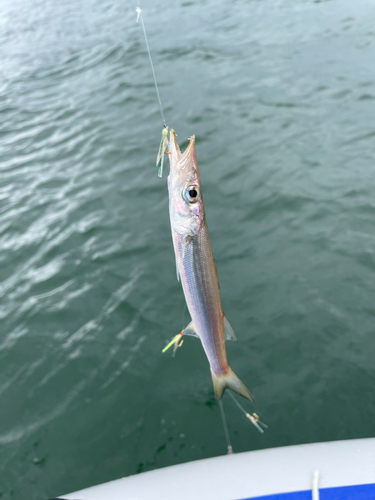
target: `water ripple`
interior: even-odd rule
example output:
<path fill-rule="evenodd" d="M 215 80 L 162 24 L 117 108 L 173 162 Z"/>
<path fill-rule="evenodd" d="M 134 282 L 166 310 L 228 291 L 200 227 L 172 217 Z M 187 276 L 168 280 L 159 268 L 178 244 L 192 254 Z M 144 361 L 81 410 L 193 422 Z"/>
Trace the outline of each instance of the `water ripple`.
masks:
<path fill-rule="evenodd" d="M 214 408 L 208 364 L 199 343 L 185 342 L 174 359 L 160 354 L 165 342 L 189 321 L 180 285 L 176 280 L 169 221 L 166 178 L 157 178 L 155 164 L 161 124 L 145 43 L 133 6 L 115 1 L 57 2 L 38 0 L 31 5 L 16 0 L 2 3 L 0 23 L 0 321 L 0 400 L 2 411 L 0 439 L 1 498 L 51 498 L 68 491 L 136 472 L 140 462 L 151 468 L 223 453 L 222 444 L 211 436 L 222 433 Z M 237 429 L 235 449 L 262 448 L 314 441 L 369 436 L 373 433 L 372 379 L 375 266 L 374 218 L 375 158 L 373 143 L 375 133 L 374 12 L 368 0 L 292 1 L 276 0 L 198 3 L 181 1 L 165 7 L 159 0 L 146 6 L 144 14 L 166 117 L 177 131 L 182 148 L 195 133 L 208 222 L 219 273 L 223 303 L 242 344 L 228 347 L 230 363 L 255 394 L 259 412 L 274 431 L 259 437 L 251 433 L 234 409 L 228 408 L 228 421 Z M 185 436 L 183 449 L 172 439 L 157 459 L 153 451 L 164 444 L 166 435 L 153 424 L 166 418 Z M 336 426 L 344 413 L 347 423 Z"/>

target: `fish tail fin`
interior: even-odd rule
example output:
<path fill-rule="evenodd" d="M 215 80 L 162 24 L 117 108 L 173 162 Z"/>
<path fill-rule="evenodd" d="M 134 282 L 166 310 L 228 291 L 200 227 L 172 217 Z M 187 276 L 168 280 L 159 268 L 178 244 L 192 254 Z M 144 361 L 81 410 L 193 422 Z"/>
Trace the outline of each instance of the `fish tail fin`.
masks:
<path fill-rule="evenodd" d="M 220 400 L 226 388 L 228 388 L 239 394 L 249 400 L 253 402 L 253 397 L 249 391 L 243 383 L 237 376 L 230 367 L 228 373 L 224 374 L 217 375 L 211 370 L 212 377 L 215 395 L 217 400 Z"/>

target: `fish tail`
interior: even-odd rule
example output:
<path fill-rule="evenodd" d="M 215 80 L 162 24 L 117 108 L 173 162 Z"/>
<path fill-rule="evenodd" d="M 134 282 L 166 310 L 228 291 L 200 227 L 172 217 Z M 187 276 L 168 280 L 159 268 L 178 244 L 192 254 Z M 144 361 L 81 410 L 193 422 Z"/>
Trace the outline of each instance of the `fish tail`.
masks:
<path fill-rule="evenodd" d="M 217 400 L 220 400 L 226 388 L 229 388 L 247 399 L 253 401 L 253 397 L 249 391 L 243 383 L 237 376 L 229 366 L 228 373 L 224 374 L 217 375 L 211 370 L 215 395 Z"/>

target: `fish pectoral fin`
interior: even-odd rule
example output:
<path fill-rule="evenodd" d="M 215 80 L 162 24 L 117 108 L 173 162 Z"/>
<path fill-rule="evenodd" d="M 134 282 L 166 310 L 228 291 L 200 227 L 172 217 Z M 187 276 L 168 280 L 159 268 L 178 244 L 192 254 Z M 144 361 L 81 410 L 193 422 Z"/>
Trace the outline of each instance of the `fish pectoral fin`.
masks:
<path fill-rule="evenodd" d="M 232 340 L 238 342 L 235 334 L 227 318 L 224 313 L 224 320 L 225 336 L 225 340 Z"/>
<path fill-rule="evenodd" d="M 180 281 L 179 263 L 179 259 L 178 254 L 175 249 L 176 270 L 177 280 Z M 182 244 L 182 258 L 181 256 L 182 261 L 183 261 L 185 254 L 185 249 L 188 242 L 188 237 L 186 236 L 183 241 Z"/>
<path fill-rule="evenodd" d="M 182 260 L 184 260 L 185 256 L 185 250 L 187 245 L 189 241 L 188 236 L 185 236 L 184 240 L 183 238 L 182 247 Z"/>
<path fill-rule="evenodd" d="M 193 321 L 192 320 L 183 331 L 182 334 L 184 335 L 193 336 L 199 338 L 199 336 L 193 323 Z"/>
<path fill-rule="evenodd" d="M 176 269 L 177 281 L 180 281 L 180 278 L 179 269 L 177 257 L 176 258 Z"/>

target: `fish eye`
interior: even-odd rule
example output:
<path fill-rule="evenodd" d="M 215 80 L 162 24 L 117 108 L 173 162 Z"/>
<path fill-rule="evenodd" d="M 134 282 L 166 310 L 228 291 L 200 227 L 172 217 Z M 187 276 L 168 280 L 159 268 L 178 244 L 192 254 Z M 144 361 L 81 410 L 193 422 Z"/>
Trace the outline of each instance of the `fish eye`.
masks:
<path fill-rule="evenodd" d="M 186 200 L 190 203 L 196 203 L 194 202 L 198 201 L 199 195 L 199 190 L 198 186 L 192 185 L 193 186 L 189 186 L 185 191 L 185 196 Z"/>

